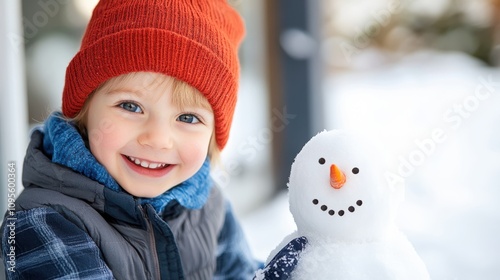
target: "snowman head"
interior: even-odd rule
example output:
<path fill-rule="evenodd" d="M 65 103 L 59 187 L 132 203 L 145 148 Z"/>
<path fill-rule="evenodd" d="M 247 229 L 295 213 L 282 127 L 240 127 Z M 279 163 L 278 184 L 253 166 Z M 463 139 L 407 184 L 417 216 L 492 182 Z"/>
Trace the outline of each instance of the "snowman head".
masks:
<path fill-rule="evenodd" d="M 297 225 L 299 234 L 307 236 L 318 236 L 334 240 L 349 240 L 362 242 L 381 238 L 389 228 L 393 220 L 393 211 L 391 201 L 392 191 L 383 179 L 382 160 L 376 158 L 374 151 L 361 142 L 359 138 L 345 132 L 333 130 L 322 132 L 312 138 L 302 149 L 296 157 L 292 166 L 288 185 L 289 189 L 290 210 Z"/>

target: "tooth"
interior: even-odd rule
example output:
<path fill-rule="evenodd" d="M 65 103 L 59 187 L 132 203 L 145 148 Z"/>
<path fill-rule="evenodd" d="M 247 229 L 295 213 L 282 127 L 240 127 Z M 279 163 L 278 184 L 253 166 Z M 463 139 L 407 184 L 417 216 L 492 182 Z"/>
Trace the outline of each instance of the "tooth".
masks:
<path fill-rule="evenodd" d="M 144 161 L 140 163 L 141 166 L 147 168 L 149 165 L 150 164 L 145 161 Z"/>
<path fill-rule="evenodd" d="M 149 168 L 153 169 L 157 168 L 159 164 L 155 163 L 150 163 L 149 166 Z"/>
<path fill-rule="evenodd" d="M 132 161 L 135 161 L 135 158 L 130 156 L 129 155 L 129 159 Z"/>
<path fill-rule="evenodd" d="M 135 164 L 140 165 L 141 163 L 142 162 L 138 159 L 136 159 L 134 160 Z"/>

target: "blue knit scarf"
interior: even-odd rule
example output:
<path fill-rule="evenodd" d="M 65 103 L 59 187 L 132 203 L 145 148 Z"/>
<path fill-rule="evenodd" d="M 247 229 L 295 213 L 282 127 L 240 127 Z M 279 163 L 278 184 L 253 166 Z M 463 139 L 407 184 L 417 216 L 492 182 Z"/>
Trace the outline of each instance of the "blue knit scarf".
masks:
<path fill-rule="evenodd" d="M 43 128 L 44 136 L 43 148 L 48 156 L 52 158 L 52 162 L 63 165 L 100 183 L 106 187 L 119 192 L 125 192 L 108 172 L 103 165 L 99 163 L 86 146 L 84 140 L 75 127 L 74 124 L 65 120 L 60 112 L 55 112 L 47 119 Z M 204 205 L 208 198 L 212 184 L 211 180 L 209 176 L 210 166 L 208 157 L 203 165 L 197 173 L 187 180 L 158 196 L 153 198 L 139 198 L 141 204 L 151 204 L 159 214 L 162 212 L 167 204 L 174 200 L 178 201 L 182 206 L 192 209 L 199 209 Z"/>

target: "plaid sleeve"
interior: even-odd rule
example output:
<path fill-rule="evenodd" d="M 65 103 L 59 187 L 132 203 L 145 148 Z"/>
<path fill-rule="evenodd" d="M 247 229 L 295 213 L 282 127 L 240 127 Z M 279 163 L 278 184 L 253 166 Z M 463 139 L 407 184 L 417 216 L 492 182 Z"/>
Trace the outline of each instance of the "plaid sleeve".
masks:
<path fill-rule="evenodd" d="M 227 279 L 236 280 L 245 280 L 252 279 L 254 274 L 258 269 L 263 267 L 263 263 L 256 261 L 253 257 L 250 249 L 247 243 L 243 232 L 238 222 L 233 214 L 232 209 L 228 202 L 226 205 L 226 211 L 224 224 L 218 238 L 217 261 L 216 275 L 215 275 L 214 279 L 219 280 Z"/>
<path fill-rule="evenodd" d="M 5 220 L 3 225 L 2 242 L 2 255 L 5 267 L 7 279 L 113 279 L 112 273 L 101 257 L 100 250 L 89 236 L 83 231 L 51 208 L 36 208 L 25 211 L 19 211 L 15 214 L 17 219 Z"/>

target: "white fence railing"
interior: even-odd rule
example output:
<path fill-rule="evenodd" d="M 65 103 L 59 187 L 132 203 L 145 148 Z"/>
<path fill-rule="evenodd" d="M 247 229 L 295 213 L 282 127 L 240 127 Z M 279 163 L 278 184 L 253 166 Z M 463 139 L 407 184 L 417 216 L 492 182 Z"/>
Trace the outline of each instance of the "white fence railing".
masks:
<path fill-rule="evenodd" d="M 11 0 L 0 1 L 0 106 L 0 159 L 1 157 L 0 170 L 1 179 L 0 186 L 0 220 L 2 220 L 9 201 L 8 200 L 10 194 L 11 201 L 21 191 L 21 179 L 22 165 L 28 137 L 27 133 L 28 129 L 27 99 L 26 94 L 23 33 L 21 6 L 21 1 Z M 8 169 L 10 163 L 14 163 L 13 168 Z M 8 188 L 13 186 L 13 182 L 17 188 Z"/>

